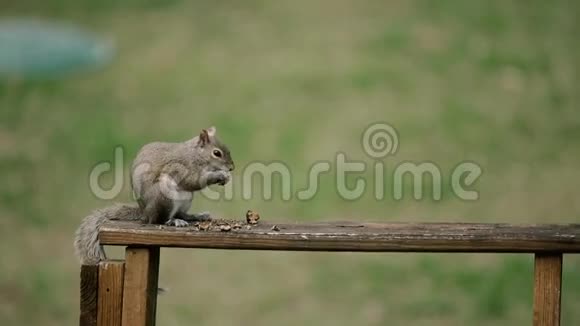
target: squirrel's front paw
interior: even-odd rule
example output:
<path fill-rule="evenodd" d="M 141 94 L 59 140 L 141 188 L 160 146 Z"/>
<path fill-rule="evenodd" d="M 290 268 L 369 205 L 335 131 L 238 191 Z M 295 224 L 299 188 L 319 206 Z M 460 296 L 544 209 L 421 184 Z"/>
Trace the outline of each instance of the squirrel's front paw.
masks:
<path fill-rule="evenodd" d="M 203 186 L 207 186 L 215 184 L 222 185 L 222 186 L 229 182 L 231 178 L 231 173 L 227 171 L 221 170 L 217 170 L 219 171 L 214 171 L 208 172 L 203 175 L 201 179 L 204 181 L 201 183 L 205 185 Z"/>
<path fill-rule="evenodd" d="M 223 171 L 220 171 L 216 172 L 216 184 L 221 185 L 223 186 L 229 182 L 231 178 L 231 173 L 229 172 Z"/>
<path fill-rule="evenodd" d="M 180 219 L 169 219 L 165 224 L 169 226 L 181 227 L 185 227 L 189 226 L 189 223 L 184 220 Z"/>

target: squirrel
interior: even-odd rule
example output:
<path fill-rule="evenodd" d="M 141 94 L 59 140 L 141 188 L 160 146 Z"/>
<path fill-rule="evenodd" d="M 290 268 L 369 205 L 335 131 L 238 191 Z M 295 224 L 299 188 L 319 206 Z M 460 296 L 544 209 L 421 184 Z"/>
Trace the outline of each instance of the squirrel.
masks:
<path fill-rule="evenodd" d="M 189 226 L 189 222 L 211 220 L 210 214 L 206 212 L 194 214 L 188 214 L 193 198 L 193 193 L 213 184 L 224 185 L 230 181 L 234 165 L 229 148 L 217 139 L 215 126 L 202 130 L 200 134 L 192 139 L 179 143 L 156 142 L 147 144 L 140 149 L 132 165 L 131 172 L 131 183 L 138 205 L 118 204 L 94 211 L 83 220 L 75 235 L 74 247 L 82 265 L 95 265 L 107 258 L 98 238 L 98 232 L 101 225 L 108 220 L 137 221 L 147 224 L 162 224 L 179 227 Z"/>

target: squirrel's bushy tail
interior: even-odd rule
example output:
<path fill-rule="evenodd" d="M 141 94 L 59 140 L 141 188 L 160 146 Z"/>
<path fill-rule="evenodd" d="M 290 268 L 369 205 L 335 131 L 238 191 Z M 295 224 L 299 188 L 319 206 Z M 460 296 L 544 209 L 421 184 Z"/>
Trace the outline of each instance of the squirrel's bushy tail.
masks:
<path fill-rule="evenodd" d="M 94 211 L 83 220 L 75 235 L 74 246 L 76 254 L 80 260 L 81 264 L 86 265 L 96 265 L 102 260 L 106 259 L 105 253 L 98 239 L 98 234 L 100 226 L 107 220 L 117 220 L 132 221 L 141 219 L 141 213 L 139 207 L 126 204 L 115 204 L 115 205 Z"/>

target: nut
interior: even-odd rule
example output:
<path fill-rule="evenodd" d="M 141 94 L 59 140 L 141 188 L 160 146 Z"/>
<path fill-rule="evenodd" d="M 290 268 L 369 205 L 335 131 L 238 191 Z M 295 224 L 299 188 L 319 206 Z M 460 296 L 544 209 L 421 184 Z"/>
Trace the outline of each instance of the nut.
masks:
<path fill-rule="evenodd" d="M 231 230 L 231 226 L 228 224 L 222 224 L 224 225 L 220 225 L 220 230 L 223 232 L 227 232 Z"/>
<path fill-rule="evenodd" d="M 211 226 L 211 222 L 207 221 L 205 222 L 200 222 L 199 225 L 199 229 L 203 231 L 209 230 L 210 226 Z"/>
<path fill-rule="evenodd" d="M 257 224 L 259 219 L 260 219 L 260 215 L 258 213 L 251 210 L 248 210 L 246 214 L 246 220 L 248 224 Z"/>

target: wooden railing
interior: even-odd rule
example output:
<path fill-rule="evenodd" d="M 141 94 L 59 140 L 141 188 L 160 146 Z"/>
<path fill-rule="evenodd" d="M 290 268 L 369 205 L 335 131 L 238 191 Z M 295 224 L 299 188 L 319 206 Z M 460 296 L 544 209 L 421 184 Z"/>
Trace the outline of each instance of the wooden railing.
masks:
<path fill-rule="evenodd" d="M 138 225 L 133 223 L 108 223 L 101 227 L 99 237 L 102 244 L 127 246 L 124 261 L 105 261 L 96 266 L 81 266 L 81 302 L 80 325 L 85 326 L 101 325 L 147 326 L 155 324 L 160 247 L 304 251 L 398 252 L 460 252 L 483 253 L 526 253 L 535 255 L 533 314 L 533 326 L 554 326 L 560 324 L 560 312 L 563 253 L 580 253 L 580 224 L 560 225 L 521 225 L 499 224 L 444 223 L 389 224 L 373 223 L 335 222 L 331 223 L 297 224 L 273 224 L 262 223 L 248 228 L 244 227 L 226 232 L 216 231 L 198 231 L 188 228 L 180 228 Z"/>

